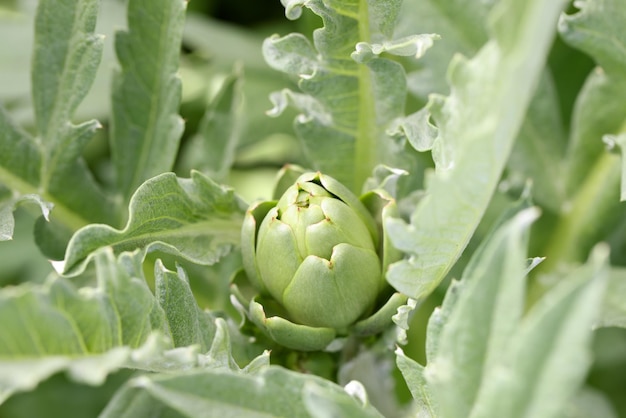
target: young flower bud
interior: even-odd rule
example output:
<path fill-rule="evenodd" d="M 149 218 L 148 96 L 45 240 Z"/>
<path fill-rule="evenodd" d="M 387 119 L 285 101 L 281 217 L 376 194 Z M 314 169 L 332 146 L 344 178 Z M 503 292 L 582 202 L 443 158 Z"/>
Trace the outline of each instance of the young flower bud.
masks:
<path fill-rule="evenodd" d="M 270 328 L 276 322 L 276 329 L 265 330 L 276 340 L 276 335 L 289 336 L 286 345 L 301 349 L 320 349 L 338 334 L 346 334 L 348 329 L 371 312 L 381 291 L 385 286 L 384 273 L 390 260 L 384 260 L 390 252 L 383 249 L 383 241 L 376 220 L 361 201 L 344 186 L 332 178 L 320 173 L 304 173 L 283 194 L 277 202 L 265 202 L 252 206 L 247 213 L 242 232 L 242 251 L 245 270 L 252 284 L 263 294 L 269 294 L 286 312 L 288 318 L 271 321 L 258 317 L 264 314 L 261 306 L 252 301 L 249 311 L 257 313 L 251 319 L 260 326 Z M 389 198 L 378 208 L 393 205 L 393 200 Z M 293 336 L 301 332 L 308 333 L 300 339 Z"/>

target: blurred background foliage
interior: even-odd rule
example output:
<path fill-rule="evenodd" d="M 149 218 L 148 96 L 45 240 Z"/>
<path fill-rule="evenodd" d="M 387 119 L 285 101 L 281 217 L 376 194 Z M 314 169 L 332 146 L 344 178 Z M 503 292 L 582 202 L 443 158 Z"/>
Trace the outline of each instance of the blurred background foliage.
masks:
<path fill-rule="evenodd" d="M 275 33 L 299 32 L 309 36 L 320 24 L 319 18 L 305 10 L 303 17 L 295 21 L 286 20 L 280 0 L 190 0 L 180 66 L 183 90 L 180 113 L 186 122 L 182 148 L 188 144 L 201 127 L 201 121 L 208 108 L 225 118 L 239 138 L 232 171 L 218 181 L 231 185 L 247 201 L 270 197 L 277 170 L 286 162 L 305 164 L 305 160 L 292 128 L 295 111 L 287 111 L 277 118 L 269 118 L 265 112 L 271 108 L 269 93 L 287 87 L 296 88 L 293 80 L 269 67 L 264 61 L 261 50 L 262 40 Z M 33 118 L 30 89 L 30 64 L 33 40 L 33 20 L 37 0 L 0 0 L 0 101 L 26 130 L 32 127 Z M 114 33 L 125 26 L 125 2 L 121 0 L 102 0 L 96 32 L 106 36 L 102 61 L 94 85 L 76 113 L 76 120 L 98 119 L 104 127 L 86 149 L 84 157 L 97 178 L 105 187 L 114 185 L 107 137 L 111 98 L 110 87 L 112 69 L 117 65 L 113 48 Z M 70 382 L 62 375 L 57 375 L 34 391 L 14 396 L 0 408 L 0 417 L 61 416 L 69 401 L 81 411 L 81 402 L 92 407 L 104 404 L 115 390 L 131 373 L 124 371 L 110 377 L 104 388 L 85 388 Z M 25 282 L 43 282 L 52 269 L 50 263 L 40 255 L 33 238 L 34 215 L 25 207 L 16 211 L 16 227 L 13 241 L 0 242 L 0 287 Z M 626 329 L 605 328 L 596 332 L 594 364 L 587 383 L 608 395 L 621 416 L 626 416 L 626 341 Z M 562 129 L 568 131 L 575 100 L 594 63 L 588 56 L 568 46 L 557 37 L 548 60 L 560 105 Z M 228 300 L 228 279 L 239 261 L 230 256 L 216 266 L 202 267 L 184 263 L 199 304 L 212 309 L 231 310 Z M 405 60 L 410 92 L 407 102 L 407 114 L 425 105 L 427 95 L 432 92 L 447 93 L 441 74 L 425 91 L 421 62 Z M 437 291 L 422 305 L 413 319 L 406 354 L 424 364 L 424 325 L 433 309 L 440 304 L 444 293 Z M 489 228 L 492 220 L 513 198 L 510 190 L 499 190 L 492 200 L 491 206 L 465 254 L 469 255 Z M 530 254 L 540 256 L 543 242 L 555 215 L 543 207 L 543 216 L 533 230 Z M 197 168 L 198 154 L 181 152 L 176 163 L 177 175 L 188 178 L 190 168 Z M 434 47 L 426 58 L 441 61 L 443 73 L 454 50 L 443 41 Z M 468 43 L 474 47 L 462 52 L 472 54 L 484 41 L 479 34 Z M 449 276 L 458 278 L 468 257 L 462 257 Z M 613 265 L 626 265 L 626 257 L 622 251 L 612 255 Z M 230 81 L 238 91 L 229 96 L 223 92 Z M 625 222 L 617 230 L 607 232 L 606 238 L 623 233 Z M 421 32 L 429 32 L 428 21 L 416 25 Z M 156 258 L 164 258 L 163 254 L 153 254 L 145 265 L 151 266 Z M 401 388 L 398 395 L 401 400 L 409 400 L 408 392 Z M 165 264 L 172 266 L 175 261 L 166 257 Z M 416 28 L 406 28 L 407 33 L 414 33 Z M 413 19 L 420 19 L 417 11 Z"/>

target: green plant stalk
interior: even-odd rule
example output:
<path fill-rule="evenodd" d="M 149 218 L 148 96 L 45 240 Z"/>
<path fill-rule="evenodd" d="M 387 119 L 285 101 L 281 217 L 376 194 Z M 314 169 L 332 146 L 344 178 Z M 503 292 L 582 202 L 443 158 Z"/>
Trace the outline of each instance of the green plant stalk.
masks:
<path fill-rule="evenodd" d="M 372 84 L 370 70 L 366 64 L 358 65 L 359 89 L 359 99 L 360 105 L 359 110 L 358 129 L 355 146 L 355 160 L 353 189 L 352 191 L 358 194 L 360 189 L 371 174 L 375 164 L 375 157 L 378 152 L 378 131 L 373 93 L 370 88 Z M 369 42 L 371 37 L 369 25 L 368 0 L 361 0 L 359 7 L 359 37 L 360 41 Z"/>
<path fill-rule="evenodd" d="M 543 253 L 547 258 L 542 265 L 541 272 L 550 272 L 562 264 L 583 262 L 587 256 L 591 246 L 601 238 L 602 225 L 610 225 L 620 205 L 619 198 L 619 187 L 621 171 L 620 155 L 605 153 L 599 158 L 569 206 L 563 213 L 554 230 L 552 236 Z"/>
<path fill-rule="evenodd" d="M 2 183 L 9 188 L 9 189 L 22 195 L 35 194 L 40 195 L 42 200 L 53 204 L 53 208 L 51 212 L 55 219 L 74 231 L 75 231 L 90 223 L 82 217 L 55 200 L 52 196 L 47 193 L 42 191 L 41 187 L 36 187 L 31 184 L 24 181 L 5 170 L 0 167 L 0 178 L 2 179 Z"/>

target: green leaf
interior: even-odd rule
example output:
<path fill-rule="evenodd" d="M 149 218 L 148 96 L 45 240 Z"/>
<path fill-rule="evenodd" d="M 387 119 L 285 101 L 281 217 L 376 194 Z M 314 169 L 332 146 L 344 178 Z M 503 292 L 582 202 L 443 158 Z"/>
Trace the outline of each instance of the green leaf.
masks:
<path fill-rule="evenodd" d="M 424 367 L 415 361 L 406 356 L 400 348 L 396 348 L 396 363 L 402 374 L 412 395 L 417 411 L 416 416 L 421 417 L 438 417 L 437 412 L 438 408 L 434 403 L 430 389 L 424 376 Z"/>
<path fill-rule="evenodd" d="M 39 3 L 35 25 L 35 40 L 32 70 L 32 93 L 37 127 L 42 146 L 41 171 L 38 191 L 44 199 L 56 204 L 54 218 L 74 230 L 91 221 L 114 222 L 116 213 L 110 210 L 111 204 L 99 188 L 82 160 L 82 149 L 101 125 L 96 121 L 89 121 L 76 126 L 71 123 L 74 112 L 89 90 L 100 62 L 104 37 L 94 34 L 99 2 L 94 0 L 46 0 Z"/>
<path fill-rule="evenodd" d="M 465 248 L 485 211 L 501 175 L 531 99 L 531 94 L 538 82 L 554 33 L 552 29 L 564 2 L 558 1 L 545 4 L 536 0 L 525 2 L 502 1 L 492 10 L 490 16 L 492 39 L 469 61 L 459 57 L 453 61 L 448 72 L 453 94 L 446 98 L 434 96 L 430 105 L 431 113 L 439 129 L 439 135 L 433 147 L 436 170 L 427 187 L 427 196 L 421 200 L 412 216 L 410 225 L 400 220 L 388 220 L 388 229 L 394 245 L 410 255 L 408 259 L 392 265 L 387 276 L 388 281 L 399 291 L 420 300 L 430 293 L 442 280 Z"/>
<path fill-rule="evenodd" d="M 327 387 L 324 387 L 312 382 L 307 382 L 304 387 L 304 399 L 307 410 L 312 418 L 341 417 L 354 416 L 365 417 L 376 417 L 380 418 L 384 417 L 380 413 L 370 406 L 366 399 L 362 399 L 365 390 L 361 384 L 357 381 L 352 381 L 345 386 L 345 390 L 354 398 L 346 397 L 344 393 L 337 391 L 329 391 Z M 360 404 L 361 408 L 355 407 L 355 398 Z"/>
<path fill-rule="evenodd" d="M 163 314 L 143 279 L 132 278 L 125 269 L 112 258 L 112 253 L 108 251 L 99 254 L 96 258 L 99 284 L 97 288 L 76 289 L 66 278 L 52 277 L 42 286 L 30 284 L 0 290 L 0 318 L 3 324 L 3 331 L 0 337 L 0 399 L 3 400 L 15 391 L 32 389 L 42 380 L 59 371 L 66 370 L 78 381 L 94 384 L 101 384 L 109 373 L 130 362 L 133 350 L 150 343 L 140 350 L 149 358 L 155 359 L 155 352 L 162 353 L 168 347 L 153 336 L 153 331 L 163 329 Z M 135 359 L 141 362 L 141 355 L 135 354 Z"/>
<path fill-rule="evenodd" d="M 509 160 L 507 167 L 509 171 L 508 180 L 523 189 L 528 180 L 532 181 L 531 190 L 533 201 L 542 206 L 558 213 L 566 199 L 566 183 L 564 159 L 567 141 L 559 111 L 558 95 L 552 78 L 546 70 L 540 80 L 536 92 L 529 105 L 525 120 L 521 127 Z"/>
<path fill-rule="evenodd" d="M 147 181 L 138 189 L 131 199 L 129 206 L 130 216 L 126 227 L 122 230 L 117 230 L 107 225 L 92 224 L 80 230 L 72 237 L 66 253 L 64 271 L 73 274 L 83 271 L 92 254 L 101 247 L 112 246 L 115 252 L 131 251 L 139 248 L 146 252 L 158 250 L 180 256 L 199 264 L 212 264 L 232 250 L 233 246 L 238 245 L 240 240 L 240 230 L 246 206 L 234 194 L 231 190 L 218 185 L 198 172 L 193 171 L 190 179 L 179 179 L 172 173 L 165 173 Z"/>
<path fill-rule="evenodd" d="M 563 37 L 567 42 L 591 55 L 594 59 L 608 74 L 623 77 L 626 66 L 626 36 L 622 29 L 626 23 L 626 12 L 620 0 L 581 0 L 574 5 L 580 10 L 572 15 L 563 15 L 559 23 L 559 29 Z"/>
<path fill-rule="evenodd" d="M 566 408 L 565 412 L 561 416 L 564 418 L 585 418 L 593 416 L 595 418 L 618 418 L 618 415 L 608 399 L 601 391 L 590 387 L 585 387 L 577 393 L 576 393 L 570 404 Z"/>
<path fill-rule="evenodd" d="M 175 416 L 196 418 L 222 416 L 261 417 L 309 417 L 306 401 L 309 392 L 314 392 L 314 396 L 322 396 L 342 411 L 343 416 L 381 417 L 372 407 L 364 407 L 344 392 L 342 388 L 328 381 L 315 376 L 297 373 L 273 366 L 265 369 L 254 375 L 244 375 L 225 370 L 207 370 L 175 375 L 158 374 L 142 376 L 131 380 L 120 390 L 102 413 L 101 418 L 150 417 L 157 413 Z"/>
<path fill-rule="evenodd" d="M 595 325 L 597 327 L 617 327 L 626 328 L 626 269 L 618 267 L 612 267 L 610 271 L 607 287 L 600 317 Z"/>
<path fill-rule="evenodd" d="M 39 3 L 36 19 L 35 46 L 32 69 L 33 100 L 38 132 L 43 138 L 45 147 L 52 156 L 63 139 L 60 135 L 61 129 L 71 118 L 78 105 L 85 96 L 92 84 L 96 70 L 100 62 L 103 43 L 102 37 L 94 34 L 99 1 L 89 0 L 47 0 Z"/>
<path fill-rule="evenodd" d="M 214 317 L 208 313 L 201 310 L 196 303 L 184 271 L 179 268 L 177 272 L 168 271 L 159 260 L 155 266 L 155 293 L 160 305 L 166 313 L 166 318 L 170 334 L 175 347 L 181 347 L 199 343 L 201 353 L 207 352 L 211 345 L 215 331 Z"/>
<path fill-rule="evenodd" d="M 21 199 L 32 197 L 36 203 L 49 202 L 42 207 L 47 220 L 46 207 L 52 205 L 54 209 L 49 219 L 55 226 L 50 230 L 76 230 L 91 221 L 113 222 L 117 216 L 113 206 L 97 185 L 81 158 L 83 147 L 100 125 L 95 120 L 77 125 L 71 124 L 74 112 L 89 90 L 99 64 L 102 47 L 102 37 L 94 34 L 98 2 L 94 0 L 69 1 L 65 0 L 45 0 L 38 3 L 35 21 L 35 40 L 32 69 L 32 92 L 38 138 L 34 139 L 11 122 L 6 111 L 0 109 L 0 150 L 5 157 L 0 164 L 0 182 L 12 191 L 13 199 L 2 204 L 2 222 L 5 235 L 11 236 L 12 226 L 11 208 Z M 60 247 L 67 242 L 60 239 Z M 47 231 L 46 238 L 53 234 Z"/>
<path fill-rule="evenodd" d="M 488 39 L 487 27 L 486 23 L 489 10 L 492 6 L 492 2 L 474 1 L 463 6 L 463 13 L 458 13 L 459 5 L 456 0 L 403 0 L 396 28 L 396 36 L 405 36 L 413 34 L 416 30 L 421 33 L 436 33 L 441 35 L 441 40 L 421 60 L 414 62 L 408 60 L 404 61 L 407 72 L 408 89 L 412 94 L 425 101 L 430 93 L 448 94 L 449 86 L 445 77 L 450 61 L 455 54 L 462 54 L 466 56 L 473 56 Z"/>
<path fill-rule="evenodd" d="M 202 172 L 216 181 L 223 182 L 227 180 L 235 155 L 235 150 L 241 134 L 242 116 L 242 87 L 243 77 L 241 68 L 236 68 L 224 81 L 219 91 L 208 106 L 198 128 L 197 132 L 183 150 L 181 157 L 185 163 L 180 170 L 188 170 L 195 169 Z"/>
<path fill-rule="evenodd" d="M 140 184 L 152 177 L 172 169 L 183 129 L 183 121 L 178 114 L 181 92 L 181 82 L 177 75 L 186 4 L 185 0 L 130 0 L 128 4 L 128 31 L 117 32 L 115 40 L 116 52 L 121 68 L 115 72 L 113 80 L 113 111 L 111 137 L 112 154 L 119 189 L 126 202 Z"/>
<path fill-rule="evenodd" d="M 605 287 L 607 275 L 608 247 L 597 247 L 589 262 L 564 278 L 532 308 L 499 356 L 498 362 L 487 372 L 471 417 L 493 417 L 497 416 L 518 417 L 558 417 L 582 384 L 591 361 L 592 325 L 598 314 Z"/>
<path fill-rule="evenodd" d="M 265 353 L 255 358 L 242 370 L 232 357 L 230 335 L 236 329 L 223 320 L 201 310 L 196 303 L 182 270 L 177 273 L 166 270 L 159 261 L 156 266 L 156 298 L 151 292 L 142 276 L 141 252 L 123 254 L 117 259 L 109 247 L 94 255 L 97 281 L 97 286 L 78 289 L 65 278 L 53 276 L 42 286 L 30 284 L 0 290 L 0 319 L 4 325 L 0 338 L 0 403 L 16 391 L 30 390 L 55 373 L 65 370 L 72 380 L 92 385 L 101 385 L 109 374 L 121 368 L 128 368 L 158 372 L 188 370 L 194 368 L 226 368 L 247 373 L 261 370 L 269 365 L 269 354 Z"/>
<path fill-rule="evenodd" d="M 619 134 L 626 131 L 626 116 L 623 111 L 626 101 L 626 42 L 626 38 L 620 29 L 626 24 L 626 13 L 621 2 L 614 0 L 599 0 L 595 1 L 580 1 L 575 4 L 580 10 L 575 14 L 562 16 L 559 27 L 560 32 L 565 41 L 592 56 L 599 66 L 588 78 L 577 102 L 571 149 L 571 163 L 569 169 L 569 189 L 575 191 L 581 178 L 592 170 L 593 164 L 604 153 L 604 145 L 601 139 L 604 134 Z M 622 170 L 622 177 L 626 177 L 626 165 Z M 623 181 L 621 189 L 626 190 Z M 621 193 L 626 197 L 626 192 Z"/>
<path fill-rule="evenodd" d="M 536 210 L 528 209 L 521 212 L 495 231 L 477 251 L 464 272 L 462 280 L 463 286 L 460 293 L 455 289 L 451 290 L 457 299 L 443 326 L 438 333 L 436 347 L 429 350 L 432 356 L 426 368 L 427 379 L 438 402 L 443 417 L 469 417 L 483 379 L 483 374 L 495 364 L 515 330 L 524 310 L 527 235 L 530 224 L 537 216 Z M 433 336 L 429 329 L 428 339 Z"/>
<path fill-rule="evenodd" d="M 0 164 L 0 241 L 8 240 L 13 237 L 14 223 L 13 212 L 17 204 L 22 200 L 32 201 L 39 205 L 43 214 L 47 218 L 52 205 L 42 200 L 40 196 L 36 194 L 38 191 L 37 187 L 40 181 L 41 159 L 41 152 L 39 148 L 29 135 L 21 130 L 10 120 L 9 116 L 2 106 L 0 106 L 0 155 L 5 156 Z"/>
<path fill-rule="evenodd" d="M 311 164 L 316 168 L 336 178 L 353 191 L 358 193 L 376 165 L 383 163 L 393 166 L 397 164 L 398 145 L 385 133 L 392 120 L 402 115 L 406 95 L 405 74 L 401 64 L 377 55 L 387 50 L 403 54 L 421 55 L 432 43 L 434 36 L 426 35 L 399 40 L 391 37 L 401 2 L 396 0 L 383 2 L 326 2 L 314 0 L 286 2 L 286 15 L 291 18 L 298 18 L 304 5 L 323 19 L 324 27 L 315 31 L 313 44 L 302 34 L 290 34 L 283 37 L 273 36 L 265 40 L 263 47 L 264 56 L 272 67 L 296 77 L 303 94 L 285 90 L 270 96 L 275 105 L 270 114 L 279 115 L 288 105 L 292 105 L 301 113 L 295 120 L 295 130 L 303 144 Z"/>
<path fill-rule="evenodd" d="M 31 194 L 36 192 L 41 179 L 41 170 L 42 162 L 41 150 L 33 138 L 13 123 L 5 109 L 0 106 L 0 154 L 5 158 L 2 158 L 0 168 L 0 179 L 5 186 L 13 190 L 19 191 L 25 194 Z"/>

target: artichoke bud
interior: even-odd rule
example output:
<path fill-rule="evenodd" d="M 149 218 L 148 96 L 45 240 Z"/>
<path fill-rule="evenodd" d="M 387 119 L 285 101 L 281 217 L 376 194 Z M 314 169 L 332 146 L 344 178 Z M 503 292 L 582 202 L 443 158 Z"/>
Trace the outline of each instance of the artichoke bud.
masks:
<path fill-rule="evenodd" d="M 277 202 L 265 202 L 252 206 L 248 211 L 242 232 L 242 247 L 244 267 L 251 282 L 262 293 L 268 294 L 284 308 L 290 320 L 299 326 L 330 329 L 339 334 L 345 334 L 349 327 L 371 312 L 379 294 L 385 285 L 384 272 L 388 263 L 382 261 L 380 232 L 375 220 L 366 207 L 352 192 L 331 177 L 317 173 L 304 173 L 285 191 Z"/>

